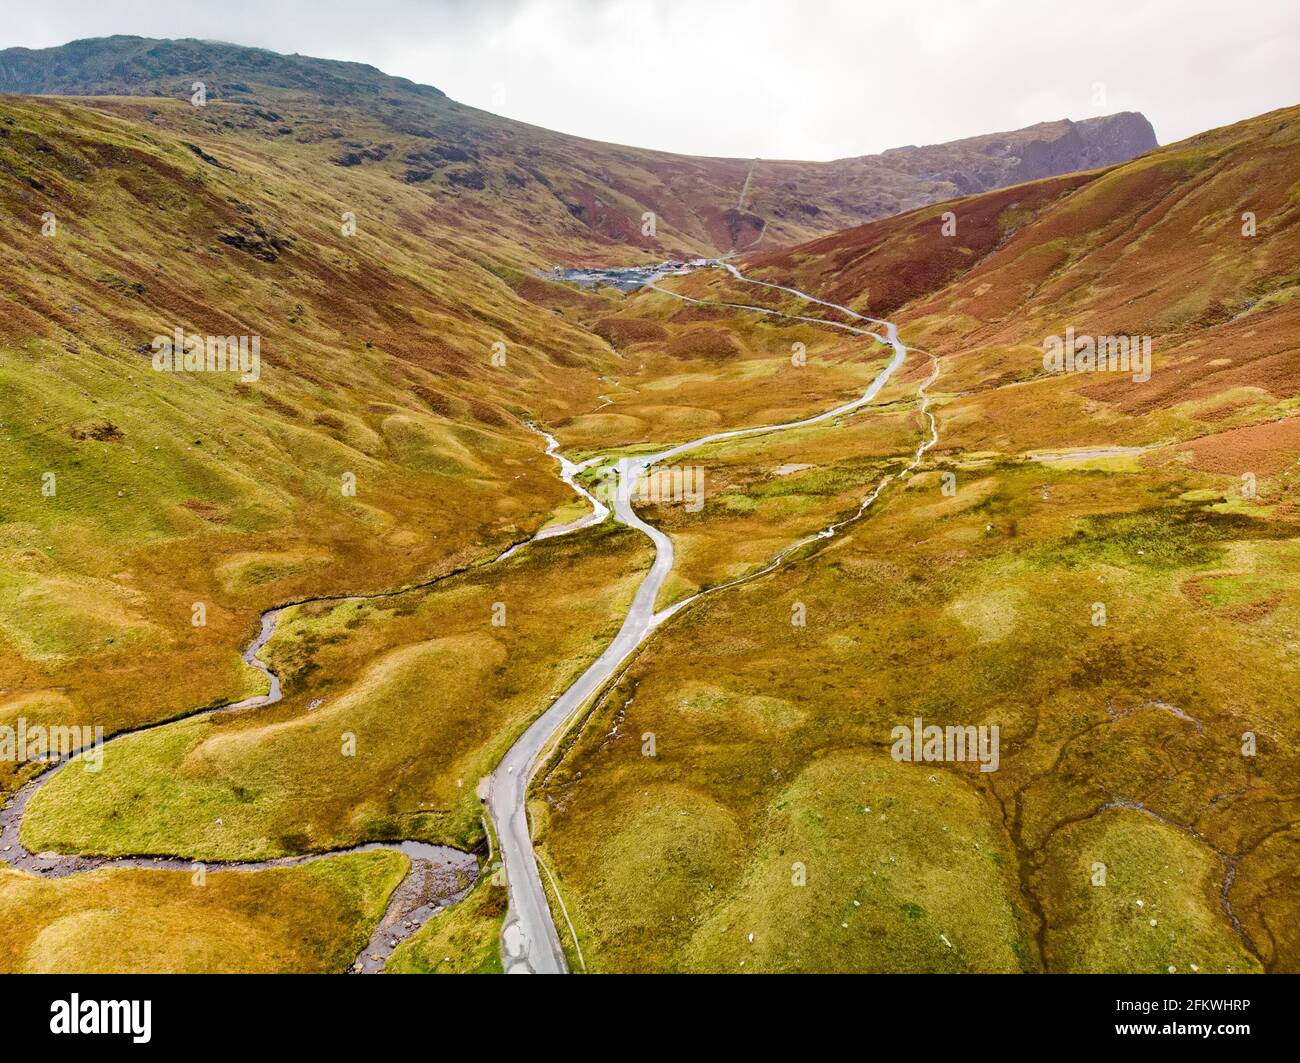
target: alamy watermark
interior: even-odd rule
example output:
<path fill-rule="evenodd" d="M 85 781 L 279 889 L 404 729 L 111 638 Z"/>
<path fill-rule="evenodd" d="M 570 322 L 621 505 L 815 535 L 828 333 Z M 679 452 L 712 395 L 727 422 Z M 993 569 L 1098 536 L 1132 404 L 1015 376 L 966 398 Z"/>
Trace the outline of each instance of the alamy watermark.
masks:
<path fill-rule="evenodd" d="M 151 1000 L 115 1000 L 81 999 L 78 993 L 71 993 L 69 999 L 55 999 L 50 1006 L 51 1015 L 49 1027 L 52 1034 L 131 1035 L 133 1043 L 149 1043 L 151 1039 Z"/>
<path fill-rule="evenodd" d="M 77 753 L 81 754 L 84 771 L 98 773 L 103 765 L 104 730 L 102 726 L 29 725 L 25 717 L 18 717 L 16 726 L 0 725 L 0 761 L 22 763 L 58 763 Z"/>
<path fill-rule="evenodd" d="M 931 762 L 979 762 L 979 771 L 988 773 L 998 770 L 1000 759 L 1000 729 L 998 725 L 956 726 L 924 725 L 921 717 L 913 718 L 912 726 L 898 725 L 891 730 L 891 739 L 895 740 L 890 753 L 895 761 L 914 763 Z"/>
<path fill-rule="evenodd" d="M 1043 342 L 1043 368 L 1045 372 L 1112 372 L 1131 373 L 1134 382 L 1144 382 L 1150 379 L 1152 359 L 1152 338 L 1148 336 L 1077 336 L 1071 325 L 1065 331 L 1065 336 L 1047 336 Z"/>
<path fill-rule="evenodd" d="M 152 364 L 156 372 L 224 372 L 239 373 L 241 382 L 250 383 L 260 380 L 260 336 L 203 336 L 185 333 L 182 328 L 175 328 L 171 335 L 156 335 L 151 342 L 153 353 Z"/>
<path fill-rule="evenodd" d="M 637 468 L 634 459 L 623 458 L 615 465 L 610 465 L 601 469 L 595 491 L 596 497 L 603 503 L 611 504 L 617 500 L 646 504 L 659 504 L 682 503 L 686 512 L 699 513 L 704 504 L 705 470 L 699 466 L 687 466 L 655 467 L 648 470 L 644 467 Z"/>

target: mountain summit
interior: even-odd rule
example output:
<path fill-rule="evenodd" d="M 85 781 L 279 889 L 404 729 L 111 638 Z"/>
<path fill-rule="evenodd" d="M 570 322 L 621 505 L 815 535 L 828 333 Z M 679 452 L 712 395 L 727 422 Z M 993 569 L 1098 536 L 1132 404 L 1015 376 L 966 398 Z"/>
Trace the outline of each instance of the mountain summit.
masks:
<path fill-rule="evenodd" d="M 1300 106 L 1272 112 L 1157 149 L 1141 114 L 1068 121 L 832 162 L 699 158 L 583 140 L 496 116 L 370 68 L 214 43 L 121 37 L 1 57 L 0 102 L 0 917 L 0 974 L 49 972 L 1136 973 L 1300 971 L 1300 713 Z M 1069 1032 L 1109 1022 L 1094 1006 Z M 1203 90 L 1189 52 L 1187 94 Z"/>
<path fill-rule="evenodd" d="M 436 98 L 445 95 L 438 89 L 386 74 L 367 64 L 281 54 L 273 51 L 222 42 L 191 39 L 164 40 L 118 35 L 112 37 L 84 39 L 45 49 L 12 48 L 0 51 L 0 93 L 67 95 L 145 95 L 189 97 L 193 80 L 204 80 L 210 98 L 250 102 L 258 89 L 294 90 L 337 101 L 354 101 L 382 94 L 401 97 Z"/>
<path fill-rule="evenodd" d="M 574 243 L 569 233 L 589 240 L 584 258 L 626 261 L 630 247 L 656 257 L 792 244 L 941 200 L 1047 176 L 1121 163 L 1158 146 L 1151 125 L 1141 114 L 1127 113 L 1078 121 L 1062 120 L 950 142 L 824 162 L 707 158 L 605 144 L 506 119 L 450 100 L 436 88 L 389 76 L 371 66 L 300 56 L 218 42 L 113 36 L 36 51 L 18 48 L 0 51 L 0 93 L 190 98 L 195 80 L 204 82 L 208 103 L 207 134 L 225 137 L 234 127 L 269 121 L 272 134 L 323 146 L 325 161 L 379 171 L 391 180 L 418 185 L 437 201 L 454 205 L 473 200 L 475 210 L 499 216 L 506 227 L 528 226 L 534 246 L 548 255 Z M 548 238 L 553 229 L 567 234 L 560 241 Z"/>

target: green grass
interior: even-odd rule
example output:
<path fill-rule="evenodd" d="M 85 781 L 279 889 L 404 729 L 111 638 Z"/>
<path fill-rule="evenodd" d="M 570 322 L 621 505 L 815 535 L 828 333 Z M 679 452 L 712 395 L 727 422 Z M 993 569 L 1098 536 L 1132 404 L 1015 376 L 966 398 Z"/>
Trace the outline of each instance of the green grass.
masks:
<path fill-rule="evenodd" d="M 89 851 L 113 855 L 172 853 L 206 859 L 244 860 L 345 847 L 360 842 L 416 838 L 469 848 L 481 841 L 481 809 L 474 790 L 516 735 L 598 655 L 616 630 L 648 558 L 640 537 L 608 524 L 571 538 L 537 544 L 497 568 L 475 570 L 419 591 L 366 603 L 342 602 L 299 607 L 285 615 L 265 654 L 284 678 L 285 702 L 265 712 L 192 719 L 124 737 L 105 748 L 103 772 L 61 771 L 35 795 L 23 820 L 23 839 L 32 850 Z M 506 605 L 505 626 L 492 625 L 496 602 Z"/>
<path fill-rule="evenodd" d="M 828 971 L 937 972 L 1032 970 L 1036 968 L 1009 868 L 1015 857 L 986 801 L 949 773 L 847 751 L 811 764 L 770 806 L 758 846 L 736 884 L 706 910 L 684 951 L 686 965 L 694 970 L 764 972 Z M 795 886 L 796 864 L 802 866 L 804 886 Z"/>
<path fill-rule="evenodd" d="M 406 874 L 410 863 L 401 852 L 383 850 L 328 858 L 302 866 L 242 872 L 208 870 L 201 886 L 190 871 L 107 869 L 56 879 L 42 879 L 0 867 L 0 913 L 7 930 L 0 948 L 0 971 L 7 973 L 342 973 L 352 965 L 386 908 L 388 898 Z"/>
<path fill-rule="evenodd" d="M 1053 544 L 1040 554 L 1042 564 L 1109 564 L 1150 569 L 1168 570 L 1213 565 L 1224 557 L 1223 544 L 1236 539 L 1279 535 L 1278 530 L 1240 515 L 1222 514 L 1190 506 L 1170 506 L 1156 510 L 1114 514 L 1089 518 L 1062 542 Z"/>
<path fill-rule="evenodd" d="M 1218 902 L 1224 867 L 1218 858 L 1188 837 L 1139 813 L 1120 809 L 1062 830 L 1045 850 L 1038 885 L 1048 901 L 1049 930 L 1046 942 L 1050 962 L 1054 970 L 1082 973 L 1251 973 L 1262 968 L 1235 936 Z M 1096 885 L 1098 864 L 1104 865 L 1104 885 Z"/>
<path fill-rule="evenodd" d="M 449 250 L 447 222 L 424 221 L 427 196 L 418 189 L 321 162 L 331 145 L 267 138 L 231 119 L 247 112 L 218 102 L 201 115 L 182 101 L 74 102 L 9 98 L 0 107 L 0 210 L 16 219 L 57 213 L 58 235 L 18 222 L 5 230 L 6 285 L 0 296 L 0 554 L 0 673 L 28 689 L 66 689 L 78 715 L 96 718 L 111 733 L 237 696 L 245 686 L 236 658 L 261 610 L 287 600 L 343 590 L 386 590 L 481 557 L 535 529 L 571 497 L 533 436 L 506 409 L 557 421 L 589 407 L 614 356 L 594 335 L 520 296 L 488 267 L 532 268 L 527 254 L 502 236 Z M 157 373 L 146 356 L 151 337 L 179 326 L 192 333 L 261 336 L 262 379 L 245 385 L 230 375 Z M 253 221 L 293 241 L 274 263 L 261 261 L 218 238 Z M 334 223 L 343 203 L 363 218 L 361 239 L 344 239 Z M 492 371 L 486 355 L 501 337 L 510 344 L 511 372 Z M 234 167 L 223 171 L 198 160 L 183 143 L 200 143 Z M 189 625 L 194 602 L 208 606 L 208 628 Z M 340 492 L 344 471 L 357 476 L 356 497 Z M 57 494 L 41 493 L 46 473 L 54 474 Z M 174 249 L 163 268 L 158 247 Z"/>
<path fill-rule="evenodd" d="M 1175 447 L 1214 426 L 1197 415 L 1249 396 L 1231 426 L 1293 408 L 1295 226 L 1266 225 L 1247 256 L 1215 207 L 1249 187 L 1263 219 L 1295 205 L 1294 132 L 1274 115 L 1111 170 L 1032 214 L 1012 206 L 992 226 L 1017 231 L 942 290 L 895 315 L 945 361 L 936 401 L 942 440 L 919 475 L 892 483 L 864 520 L 762 579 L 705 599 L 658 630 L 537 788 L 529 808 L 592 970 L 1143 970 L 1257 967 L 1218 901 L 1224 852 L 1244 854 L 1232 902 L 1271 969 L 1300 969 L 1288 799 L 1296 777 L 1296 493 L 1280 470 L 1248 506 L 1235 477 L 1206 473 Z M 361 140 L 397 136 L 371 113 L 294 111 L 299 136 L 269 141 L 239 107 L 164 101 L 2 101 L 0 199 L 8 273 L 0 301 L 0 717 L 136 728 L 240 696 L 260 681 L 239 659 L 263 609 L 292 599 L 393 589 L 488 558 L 574 506 L 525 418 L 552 427 L 569 453 L 641 453 L 725 427 L 790 420 L 846 401 L 880 369 L 880 348 L 833 330 L 735 311 L 707 320 L 663 292 L 580 294 L 531 277 L 541 248 L 596 259 L 628 253 L 585 228 L 536 174 L 505 197 L 474 197 L 475 210 L 439 211 L 441 193 L 402 182 L 401 154 L 425 146 L 406 134 L 383 165 L 331 166 L 336 118 Z M 643 539 L 605 526 L 393 599 L 292 608 L 265 655 L 285 677 L 285 701 L 267 710 L 167 724 L 109 746 L 102 775 L 64 770 L 32 800 L 22 837 L 34 848 L 242 859 L 408 836 L 472 847 L 483 839 L 476 785 L 512 740 L 607 645 L 650 558 Z M 198 904 L 185 874 L 118 870 L 47 882 L 0 873 L 9 969 L 345 969 L 404 867 L 393 853 L 212 877 Z M 708 465 L 705 511 L 645 507 L 680 547 L 667 601 L 756 567 L 787 544 L 850 512 L 920 441 L 915 392 L 926 362 L 912 358 L 870 412 L 779 436 L 733 441 L 683 458 Z M 1099 379 L 1042 377 L 1038 340 L 1067 322 L 1160 336 L 1157 374 L 1139 390 Z M 392 970 L 494 970 L 501 889 L 487 881 L 397 951 Z M 265 376 L 257 386 L 152 373 L 139 345 L 177 323 L 194 331 L 262 334 Z M 919 715 L 934 723 L 998 724 L 1003 744 L 999 771 L 889 761 L 890 728 Z M 702 272 L 672 283 L 697 296 L 806 310 L 792 299 Z M 851 286 L 852 245 L 798 252 L 803 287 Z M 1023 461 L 1031 451 L 1142 444 L 1142 458 L 1056 466 Z M 291 240 L 275 263 L 255 259 L 220 239 L 254 222 Z M 616 353 L 596 330 L 607 316 L 645 318 L 652 339 Z M 1186 831 L 1100 806 L 1137 800 Z M 61 215 L 57 240 L 23 224 L 49 205 Z M 1106 894 L 1080 876 L 1099 852 L 1111 870 Z M 552 185 L 576 160 L 564 150 L 537 163 Z M 361 238 L 336 236 L 341 204 L 359 213 Z M 182 143 L 199 142 L 234 168 L 203 164 Z M 866 306 L 883 276 L 842 297 Z M 488 364 L 495 341 L 509 344 L 508 368 Z M 942 494 L 938 470 L 957 473 L 957 496 Z M 1242 757 L 1244 731 L 1260 736 L 1259 756 Z M 5 767 L 6 791 L 31 771 Z M 1160 910 L 1136 918 L 1130 895 Z"/>
<path fill-rule="evenodd" d="M 1167 954 L 1137 952 L 1126 925 L 1106 917 L 1075 928 L 1075 889 L 1037 856 L 1112 797 L 1141 800 L 1174 822 L 1195 822 L 1213 843 L 1231 852 L 1260 819 L 1278 822 L 1265 794 L 1288 784 L 1290 739 L 1272 756 L 1249 763 L 1239 754 L 1242 730 L 1290 736 L 1295 724 L 1285 690 L 1297 677 L 1284 605 L 1269 624 L 1232 616 L 1184 589 L 1189 579 L 1220 578 L 1206 566 L 1228 564 L 1294 586 L 1282 573 L 1297 530 L 1284 522 L 1215 516 L 1168 500 L 1197 487 L 1177 468 L 1110 474 L 1007 461 L 958 470 L 958 495 L 946 498 L 932 472 L 890 486 L 869 516 L 845 536 L 758 581 L 707 599 L 660 629 L 540 786 L 533 818 L 592 970 L 1063 970 L 1129 958 L 1144 971 Z M 1126 885 L 1169 898 L 1179 933 L 1208 969 L 1255 966 L 1216 901 L 1223 866 L 1207 845 L 1178 834 L 1159 844 L 1161 860 L 1128 863 Z M 896 764 L 888 759 L 890 728 L 917 715 L 933 723 L 999 724 L 1002 764 L 988 775 L 965 766 Z M 1175 866 L 1197 883 L 1177 900 L 1160 890 Z M 1158 708 L 1127 711 L 1157 699 L 1183 708 L 1202 729 Z M 794 861 L 806 864 L 808 886 L 790 885 Z M 1273 892 L 1267 901 L 1273 926 L 1286 908 Z M 789 623 L 795 602 L 808 611 L 805 628 Z M 1107 624 L 1092 625 L 1092 604 L 1107 605 Z M 657 756 L 641 755 L 646 733 L 656 736 Z M 1215 805 L 1215 796 L 1236 791 L 1241 804 Z M 1251 661 L 1250 669 L 1224 669 L 1224 661 Z"/>
<path fill-rule="evenodd" d="M 484 874 L 472 892 L 451 908 L 439 913 L 396 949 L 386 965 L 385 974 L 502 974 L 500 935 L 507 908 L 507 892 L 494 875 Z"/>

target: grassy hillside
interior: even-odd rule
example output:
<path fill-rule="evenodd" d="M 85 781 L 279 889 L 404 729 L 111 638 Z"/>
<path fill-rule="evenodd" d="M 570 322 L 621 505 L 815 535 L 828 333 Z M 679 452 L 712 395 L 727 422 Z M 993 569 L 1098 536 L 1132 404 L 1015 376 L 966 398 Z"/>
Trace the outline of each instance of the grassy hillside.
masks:
<path fill-rule="evenodd" d="M 0 948 L 0 970 L 4 973 L 342 973 L 348 970 L 382 916 L 389 897 L 407 870 L 407 858 L 399 852 L 376 851 L 329 858 L 309 865 L 247 872 L 213 872 L 199 885 L 191 872 L 108 869 L 49 881 L 0 867 L 0 906 L 7 930 Z"/>
<path fill-rule="evenodd" d="M 847 516 L 887 477 L 878 503 L 839 537 L 810 544 L 773 573 L 701 599 L 660 627 L 539 780 L 530 813 L 592 970 L 1297 970 L 1294 852 L 1300 474 L 1296 110 L 1266 115 L 1121 164 L 919 206 L 963 189 L 943 168 L 981 161 L 974 189 L 1024 176 L 1089 146 L 1076 127 L 831 164 L 759 164 L 745 215 L 729 208 L 750 165 L 597 145 L 485 115 L 374 70 L 130 41 L 61 66 L 52 55 L 5 60 L 24 88 L 98 94 L 74 99 L 0 96 L 0 242 L 0 720 L 138 728 L 261 691 L 264 677 L 239 659 L 265 608 L 314 597 L 398 591 L 378 599 L 293 605 L 263 655 L 284 679 L 284 701 L 267 709 L 168 722 L 110 745 L 101 773 L 62 771 L 31 800 L 22 838 L 31 848 L 241 860 L 413 836 L 471 847 L 484 841 L 477 785 L 505 747 L 607 644 L 650 557 L 644 538 L 609 525 L 487 562 L 546 523 L 577 512 L 530 420 L 553 430 L 570 457 L 630 452 L 724 428 L 804 417 L 860 393 L 884 360 L 871 338 L 721 305 L 732 302 L 833 319 L 836 312 L 708 270 L 663 283 L 682 294 L 575 290 L 537 275 L 554 261 L 607 261 L 817 236 L 813 242 L 744 260 L 743 269 L 893 319 L 916 349 L 870 409 L 795 432 L 704 447 L 705 505 L 641 507 L 679 546 L 662 605 L 754 571 L 787 545 Z M 10 872 L 0 886 L 19 919 L 10 969 L 211 966 L 213 930 L 248 938 L 276 969 L 336 970 L 352 959 L 403 869 L 394 853 L 237 875 L 190 908 L 181 877 L 121 868 L 49 882 Z M 494 970 L 502 897 L 488 880 L 394 954 L 391 970 Z M 1152 376 L 1046 373 L 1043 339 L 1067 331 L 1152 336 Z M 894 761 L 890 731 L 915 719 L 1001 728 L 1000 767 Z M 152 341 L 173 331 L 260 338 L 257 376 L 154 371 Z M 897 476 L 929 430 L 918 392 L 934 355 L 939 442 L 912 476 Z M 83 923 L 129 949 L 116 958 L 63 940 Z M 168 949 L 152 951 L 144 910 L 164 911 Z M 14 791 L 35 768 L 0 761 L 0 791 Z M 198 69 L 214 91 L 201 109 L 182 90 Z M 826 237 L 828 230 L 916 205 L 913 212 Z M 638 237 L 645 209 L 662 220 L 653 246 Z M 311 936 L 284 935 L 310 909 Z"/>
<path fill-rule="evenodd" d="M 1291 108 L 1202 134 L 1113 168 L 1010 188 L 935 206 L 748 261 L 767 280 L 796 280 L 809 289 L 847 298 L 855 308 L 884 314 L 903 307 L 913 332 L 939 352 L 958 352 L 972 346 L 1035 342 L 1073 322 L 1080 332 L 1208 335 L 1216 327 L 1248 323 L 1251 331 L 1280 331 L 1297 284 L 1298 190 L 1292 171 L 1300 138 L 1300 108 Z M 1150 405 L 1169 404 L 1171 389 L 1200 390 L 1202 372 L 1195 381 L 1164 379 L 1143 390 Z M 1217 373 L 1223 387 L 1253 374 L 1276 380 L 1275 358 L 1269 363 Z M 953 234 L 944 232 L 944 214 L 951 212 Z M 1253 219 L 1253 232 L 1245 236 L 1246 213 Z"/>
<path fill-rule="evenodd" d="M 4 469 L 0 545 L 0 653 L 6 690 L 58 699 L 61 713 L 114 730 L 246 694 L 254 679 L 237 658 L 262 608 L 324 592 L 387 590 L 457 568 L 525 536 L 571 497 L 520 416 L 554 418 L 596 404 L 600 375 L 618 359 L 602 339 L 514 293 L 506 245 L 479 248 L 471 234 L 453 241 L 414 191 L 382 189 L 344 169 L 322 173 L 287 149 L 276 155 L 248 143 L 190 149 L 188 104 L 150 104 L 157 121 L 124 118 L 61 101 L 0 100 L 0 202 L 13 223 L 0 234 L 6 263 L 0 297 L 0 457 Z M 260 338 L 261 375 L 156 372 L 151 341 L 178 328 L 194 334 Z M 341 235 L 344 210 L 357 216 L 356 236 Z M 206 626 L 193 626 L 195 603 L 206 608 Z M 494 344 L 505 344 L 505 365 L 493 365 Z"/>
<path fill-rule="evenodd" d="M 921 472 L 888 486 L 864 520 L 769 575 L 704 599 L 666 624 L 605 696 L 538 789 L 532 816 L 592 970 L 1297 971 L 1295 891 L 1286 885 L 1300 748 L 1293 702 L 1300 621 L 1299 338 L 1295 314 L 1300 113 L 1292 109 L 1212 132 L 1118 167 L 959 199 L 741 264 L 744 269 L 899 321 L 904 338 L 937 355 L 942 373 L 933 388 L 940 437 Z M 745 572 L 808 523 L 848 514 L 869 485 L 910 456 L 923 432 L 915 397 L 929 361 L 918 351 L 872 410 L 839 424 L 702 452 L 713 494 L 700 514 L 655 513 L 683 544 L 682 573 L 694 587 Z M 1118 332 L 1154 337 L 1152 375 L 1044 372 L 1042 340 L 1071 326 L 1081 335 Z M 1000 727 L 1001 764 L 989 774 L 970 763 L 899 763 L 890 756 L 893 728 L 919 717 L 939 725 Z M 696 294 L 834 316 L 787 294 L 692 276 L 673 285 Z M 1256 236 L 1242 235 L 1245 210 L 1256 214 Z M 956 235 L 942 235 L 943 212 L 956 215 Z"/>
<path fill-rule="evenodd" d="M 242 129 L 270 142 L 313 144 L 320 163 L 373 172 L 383 183 L 416 185 L 438 207 L 488 228 L 502 227 L 527 233 L 520 242 L 546 264 L 578 258 L 622 262 L 639 253 L 656 256 L 790 243 L 961 193 L 1121 161 L 1156 146 L 1154 133 L 1143 116 L 1129 113 L 1077 122 L 1057 121 L 940 145 L 913 146 L 827 163 L 692 157 L 590 141 L 512 121 L 451 101 L 435 88 L 388 76 L 371 67 L 212 42 L 114 37 L 74 42 L 51 50 L 0 50 L 0 92 L 165 98 L 189 102 L 195 81 L 203 81 L 209 100 L 221 103 L 209 125 L 216 136 Z M 655 231 L 643 232 L 645 213 L 655 214 Z"/>

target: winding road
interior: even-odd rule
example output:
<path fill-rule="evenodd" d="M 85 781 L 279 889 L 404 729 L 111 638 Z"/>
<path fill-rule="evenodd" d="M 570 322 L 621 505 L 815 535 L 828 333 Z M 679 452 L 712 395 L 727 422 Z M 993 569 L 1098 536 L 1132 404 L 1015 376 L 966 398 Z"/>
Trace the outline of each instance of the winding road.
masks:
<path fill-rule="evenodd" d="M 651 284 L 647 287 L 685 301 L 723 306 L 834 327 L 890 345 L 894 355 L 861 396 L 819 414 L 788 422 L 712 433 L 650 455 L 619 459 L 614 519 L 645 534 L 655 545 L 655 562 L 637 590 L 620 630 L 604 652 L 517 740 L 491 777 L 488 805 L 505 867 L 511 906 L 503 932 L 503 948 L 508 973 L 565 973 L 568 967 L 539 872 L 527 815 L 527 790 L 544 757 L 592 697 L 662 622 L 699 598 L 770 572 L 802 545 L 831 536 L 864 513 L 892 477 L 886 477 L 852 515 L 785 549 L 763 568 L 744 577 L 714 587 L 657 613 L 655 600 L 675 562 L 671 538 L 639 517 L 631 503 L 634 485 L 654 467 L 706 444 L 811 426 L 847 415 L 871 403 L 905 360 L 907 351 L 892 322 L 866 317 L 846 307 L 824 301 L 800 291 L 748 278 L 731 264 L 719 263 L 738 280 L 777 289 L 882 328 L 883 334 L 870 329 L 817 318 L 786 314 L 768 308 L 695 299 Z M 919 390 L 931 432 L 901 476 L 910 473 L 937 439 L 937 426 L 925 391 L 938 375 L 938 363 L 931 355 L 935 369 Z M 581 525 L 587 527 L 605 518 L 592 515 Z M 551 448 L 566 470 L 574 467 Z"/>
<path fill-rule="evenodd" d="M 506 872 L 511 902 L 502 941 L 508 972 L 563 973 L 568 968 L 539 874 L 527 818 L 527 785 L 549 749 L 566 731 L 585 705 L 662 622 L 699 598 L 769 573 L 801 546 L 834 534 L 864 513 L 894 476 L 885 477 L 854 514 L 786 548 L 760 570 L 701 592 L 657 613 L 654 604 L 675 560 L 672 540 L 639 517 L 631 503 L 634 485 L 653 467 L 706 444 L 816 425 L 851 413 L 872 402 L 907 357 L 894 325 L 793 289 L 747 278 L 731 264 L 719 261 L 737 280 L 778 289 L 880 328 L 884 331 L 741 304 L 713 304 L 822 325 L 873 338 L 892 347 L 894 356 L 861 396 L 819 414 L 789 422 L 712 433 L 648 456 L 618 459 L 613 518 L 647 536 L 655 546 L 655 561 L 637 590 L 621 628 L 605 652 L 516 740 L 490 778 L 487 802 Z M 0 810 L 0 863 L 48 879 L 106 867 L 191 871 L 200 864 L 213 873 L 296 866 L 332 856 L 381 848 L 398 848 L 411 859 L 411 870 L 391 896 L 386 910 L 351 970 L 369 973 L 382 971 L 391 952 L 440 910 L 457 902 L 473 886 L 478 864 L 472 854 L 419 841 L 395 839 L 328 851 L 243 862 L 202 862 L 170 856 L 111 857 L 29 852 L 20 841 L 21 820 L 32 798 L 55 774 L 76 764 L 76 754 L 49 765 L 19 789 Z M 242 653 L 243 660 L 266 677 L 269 692 L 239 701 L 199 710 L 116 734 L 109 743 L 186 718 L 256 710 L 282 701 L 281 678 L 259 657 L 286 610 L 299 605 L 384 599 L 431 586 L 466 571 L 462 567 L 417 584 L 370 595 L 330 595 L 282 604 L 263 612 L 256 637 Z M 597 459 L 577 465 L 561 454 L 555 437 L 529 425 L 547 440 L 547 454 L 559 460 L 562 480 L 593 506 L 591 512 L 573 521 L 547 527 L 505 550 L 488 564 L 505 559 L 524 546 L 603 523 L 612 510 L 578 483 L 577 476 Z M 937 439 L 937 426 L 925 391 L 938 375 L 938 362 L 931 356 L 935 370 L 918 390 L 931 432 L 899 477 L 910 473 Z M 651 281 L 648 286 L 686 302 L 707 302 L 659 288 Z"/>
<path fill-rule="evenodd" d="M 832 537 L 863 516 L 891 481 L 909 476 L 939 439 L 928 390 L 940 373 L 939 361 L 927 352 L 933 371 L 918 387 L 919 412 L 928 418 L 928 433 L 901 471 L 884 476 L 853 513 L 787 546 L 757 570 L 708 588 L 659 612 L 654 605 L 675 561 L 671 537 L 639 517 L 632 504 L 635 484 L 655 467 L 708 444 L 818 425 L 848 415 L 871 403 L 904 363 L 909 349 L 899 340 L 897 326 L 792 288 L 751 278 L 726 261 L 717 260 L 709 268 L 725 268 L 736 281 L 773 289 L 844 315 L 861 324 L 851 324 L 751 305 L 699 299 L 659 287 L 652 279 L 642 284 L 672 298 L 832 327 L 889 344 L 894 355 L 859 397 L 815 415 L 787 422 L 711 433 L 651 454 L 619 457 L 612 509 L 578 482 L 578 475 L 607 457 L 576 464 L 563 455 L 555 437 L 530 424 L 547 442 L 546 454 L 559 461 L 561 477 L 592 509 L 577 519 L 549 526 L 503 551 L 486 565 L 507 558 L 526 545 L 596 526 L 610 517 L 648 537 L 656 550 L 652 566 L 638 587 L 617 635 L 595 662 L 525 730 L 487 780 L 486 802 L 505 870 L 510 906 L 501 937 L 505 966 L 509 973 L 566 973 L 569 967 L 541 878 L 527 815 L 527 791 L 533 777 L 594 697 L 611 681 L 660 625 L 699 599 L 769 574 L 803 546 Z M 393 839 L 334 850 L 253 861 L 205 864 L 212 873 L 298 866 L 335 855 L 385 848 L 402 850 L 411 860 L 411 870 L 391 895 L 385 912 L 351 969 L 358 972 L 381 972 L 393 950 L 440 911 L 460 900 L 472 887 L 479 869 L 474 855 L 416 840 Z M 50 879 L 105 867 L 192 871 L 198 862 L 173 856 L 140 855 L 114 858 L 28 851 L 19 840 L 23 815 L 33 797 L 56 773 L 76 765 L 76 756 L 49 765 L 19 789 L 0 810 L 0 864 Z M 282 604 L 263 612 L 256 636 L 242 654 L 244 661 L 266 677 L 269 692 L 225 705 L 208 707 L 114 735 L 110 742 L 184 718 L 256 710 L 282 700 L 281 679 L 260 656 L 286 610 L 303 604 L 377 600 L 432 586 L 467 571 L 462 567 L 416 584 L 370 595 L 337 594 Z M 1116 809 L 1141 813 L 1186 834 L 1214 851 L 1225 867 L 1219 902 L 1242 942 L 1255 957 L 1261 955 L 1234 912 L 1230 896 L 1240 856 L 1217 847 L 1191 825 L 1177 822 L 1136 801 L 1114 794 L 1093 813 Z M 1204 724 L 1169 702 L 1149 701 L 1119 712 L 1107 706 L 1112 723 L 1145 708 L 1165 711 L 1202 733 Z M 1141 453 L 1143 448 L 1114 448 L 1029 455 L 1032 460 L 1052 462 Z"/>

